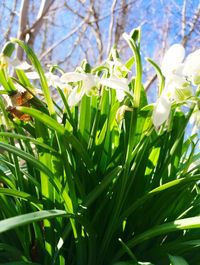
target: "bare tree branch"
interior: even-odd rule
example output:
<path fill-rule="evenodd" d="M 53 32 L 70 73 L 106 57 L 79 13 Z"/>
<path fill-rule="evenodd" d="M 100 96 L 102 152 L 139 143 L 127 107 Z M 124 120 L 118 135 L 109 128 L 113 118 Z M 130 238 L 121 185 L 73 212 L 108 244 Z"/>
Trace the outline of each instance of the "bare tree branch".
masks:
<path fill-rule="evenodd" d="M 125 29 L 127 17 L 128 15 L 128 5 L 126 0 L 121 0 L 121 10 L 120 14 L 117 19 L 116 29 L 115 32 L 115 41 L 116 45 L 118 43 L 121 36 Z"/>
<path fill-rule="evenodd" d="M 114 23 L 114 13 L 116 12 L 114 12 L 117 2 L 117 0 L 113 0 L 113 2 L 111 8 L 111 12 L 110 17 L 111 15 L 109 28 L 108 39 L 107 54 L 108 55 L 110 51 L 112 43 L 112 35 Z"/>
<path fill-rule="evenodd" d="M 96 10 L 94 4 L 94 0 L 90 0 L 90 10 L 95 20 L 95 28 L 92 27 L 92 30 L 96 38 L 97 45 L 99 54 L 98 61 L 99 63 L 102 62 L 103 58 L 103 45 L 102 36 L 99 24 L 99 15 Z"/>
<path fill-rule="evenodd" d="M 182 43 L 184 47 L 187 43 L 193 32 L 194 32 L 200 17 L 200 3 L 199 5 L 196 12 L 193 17 L 188 34 L 186 34 L 182 39 Z"/>
<path fill-rule="evenodd" d="M 19 25 L 17 38 L 24 41 L 25 37 L 23 33 L 26 29 L 27 25 L 28 16 L 29 0 L 22 0 L 21 5 L 20 15 L 19 18 Z M 17 47 L 16 54 L 18 59 L 21 60 L 23 59 L 23 51 L 18 45 Z"/>
<path fill-rule="evenodd" d="M 44 20 L 44 16 L 46 15 L 49 10 L 49 9 L 53 3 L 53 0 L 42 0 L 39 11 L 37 17 L 36 21 L 33 24 L 30 28 L 29 28 L 27 33 L 31 34 L 30 35 L 30 39 L 29 37 L 28 44 L 32 46 L 33 46 L 34 41 L 36 36 L 42 25 Z"/>
<path fill-rule="evenodd" d="M 89 20 L 88 19 L 88 17 L 86 17 L 84 21 L 83 21 L 76 27 L 74 29 L 61 39 L 48 48 L 40 57 L 40 60 L 42 60 L 45 56 L 51 52 L 63 42 L 68 39 L 73 35 L 84 25 L 85 21 Z"/>
<path fill-rule="evenodd" d="M 4 37 L 6 41 L 8 41 L 10 36 L 11 31 L 14 19 L 16 15 L 15 11 L 16 9 L 17 4 L 17 0 L 14 0 L 13 2 L 13 6 L 11 12 L 10 10 L 10 14 L 9 23 L 7 27 L 7 31 L 4 33 Z"/>
<path fill-rule="evenodd" d="M 182 8 L 182 20 L 181 27 L 182 25 L 181 29 L 181 33 L 183 39 L 185 35 L 186 25 L 186 10 L 187 0 L 184 0 Z"/>

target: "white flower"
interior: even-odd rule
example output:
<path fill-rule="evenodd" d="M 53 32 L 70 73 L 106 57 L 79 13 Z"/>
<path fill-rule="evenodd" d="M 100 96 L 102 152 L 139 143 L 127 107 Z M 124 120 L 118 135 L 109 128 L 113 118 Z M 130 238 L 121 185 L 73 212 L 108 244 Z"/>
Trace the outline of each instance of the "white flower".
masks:
<path fill-rule="evenodd" d="M 116 90 L 116 96 L 119 102 L 123 101 L 124 98 L 126 94 L 132 95 L 130 96 L 133 97 L 133 93 L 129 90 L 129 86 L 128 85 L 129 83 L 128 79 L 124 78 L 118 78 L 114 76 L 109 77 L 111 78 L 103 78 L 98 82 L 104 86 L 106 86 Z"/>
<path fill-rule="evenodd" d="M 153 119 L 153 123 L 155 127 L 159 127 L 161 125 L 168 119 L 170 112 L 171 107 L 171 103 L 167 96 L 163 94 L 162 94 L 159 99 L 158 99 L 154 109 L 152 119 Z"/>
<path fill-rule="evenodd" d="M 0 54 L 0 67 L 2 68 L 6 68 L 10 66 L 14 67 L 16 69 L 23 70 L 27 70 L 31 68 L 32 66 L 25 61 L 21 61 L 17 59 L 11 59 L 5 55 L 4 54 Z"/>
<path fill-rule="evenodd" d="M 191 81 L 194 85 L 196 85 L 200 84 L 200 49 L 199 49 L 194 52 L 189 54 L 186 59 L 185 62 L 183 71 L 184 75 L 186 75 Z"/>
<path fill-rule="evenodd" d="M 179 44 L 173 44 L 166 53 L 163 59 L 161 68 L 162 72 L 165 77 L 165 86 L 163 91 L 160 97 L 157 101 L 153 113 L 153 124 L 157 127 L 163 124 L 168 118 L 170 113 L 171 105 L 172 101 L 183 101 L 187 99 L 192 96 L 193 92 L 192 93 L 192 88 L 190 84 L 187 80 L 183 73 L 184 66 L 183 61 L 185 54 L 185 50 L 183 46 Z"/>
<path fill-rule="evenodd" d="M 174 44 L 168 49 L 164 56 L 162 61 L 161 68 L 162 72 L 165 77 L 169 77 L 172 74 L 176 73 L 177 69 L 182 65 L 183 60 L 185 56 L 185 51 L 184 47 L 180 44 Z"/>
<path fill-rule="evenodd" d="M 119 58 L 114 58 L 114 60 L 113 61 L 107 60 L 107 62 L 110 68 L 110 72 L 114 74 L 113 75 L 117 77 L 122 78 L 127 75 L 130 71 L 121 61 Z"/>
<path fill-rule="evenodd" d="M 98 95 L 97 82 L 98 84 L 99 79 L 98 77 L 91 74 L 73 72 L 69 72 L 62 75 L 61 80 L 62 81 L 66 83 L 76 83 L 81 81 L 83 83 L 81 84 L 77 84 L 70 94 L 68 98 L 68 103 L 70 107 L 74 106 L 79 103 L 85 93 L 87 96 Z"/>
<path fill-rule="evenodd" d="M 48 73 L 45 73 L 45 76 L 47 80 L 48 86 L 51 86 L 56 88 L 58 87 L 64 90 L 64 91 L 67 95 L 72 89 L 72 87 L 67 83 L 61 80 L 61 77 L 58 76 L 50 72 L 46 72 Z M 27 72 L 25 73 L 28 79 L 34 80 L 38 80 L 40 78 L 38 73 L 36 72 Z"/>

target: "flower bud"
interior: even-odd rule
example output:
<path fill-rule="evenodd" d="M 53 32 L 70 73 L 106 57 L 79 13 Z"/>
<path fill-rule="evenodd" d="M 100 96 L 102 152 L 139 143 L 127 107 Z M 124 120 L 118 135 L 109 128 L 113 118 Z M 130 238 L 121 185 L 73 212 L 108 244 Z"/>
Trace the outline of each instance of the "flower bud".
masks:
<path fill-rule="evenodd" d="M 125 105 L 123 105 L 120 107 L 119 108 L 116 113 L 116 121 L 119 123 L 124 117 L 125 112 L 128 111 L 132 111 L 132 109 Z"/>

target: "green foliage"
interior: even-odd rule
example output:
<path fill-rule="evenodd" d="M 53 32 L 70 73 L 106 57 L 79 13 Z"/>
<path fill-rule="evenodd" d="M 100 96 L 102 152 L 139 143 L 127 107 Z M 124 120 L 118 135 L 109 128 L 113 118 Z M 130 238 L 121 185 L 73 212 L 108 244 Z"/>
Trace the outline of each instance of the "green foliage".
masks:
<path fill-rule="evenodd" d="M 168 124 L 155 129 L 152 122 L 152 105 L 148 104 L 146 93 L 142 85 L 142 70 L 140 52 L 140 31 L 138 29 L 125 36 L 134 54 L 125 66 L 119 63 L 119 58 L 112 58 L 112 52 L 107 63 L 94 69 L 84 63 L 76 71 L 83 79 L 69 82 L 73 90 L 77 88 L 82 91 L 93 74 L 97 78 L 112 78 L 112 71 L 120 73 L 122 81 L 127 77 L 130 68 L 135 62 L 136 76 L 130 80 L 128 91 L 122 101 L 118 101 L 117 96 L 118 91 L 98 83 L 97 88 L 91 87 L 90 95 L 86 90 L 79 103 L 71 106 L 69 102 L 70 95 L 59 85 L 50 84 L 34 52 L 23 43 L 17 40 L 11 41 L 20 45 L 27 53 L 29 59 L 39 75 L 40 83 L 29 80 L 27 72 L 16 70 L 17 78 L 10 77 L 8 68 L 3 69 L 0 76 L 0 81 L 5 91 L 20 84 L 30 96 L 24 104 L 23 100 L 24 92 L 19 95 L 21 104 L 13 103 L 12 110 L 1 103 L 0 160 L 0 264 L 43 264 L 62 265 L 66 264 L 89 265 L 174 264 L 187 264 L 196 265 L 200 258 L 200 243 L 199 236 L 200 228 L 199 205 L 200 201 L 199 192 L 200 168 L 194 163 L 200 158 L 196 148 L 198 141 L 195 136 L 185 137 L 186 128 L 194 107 L 190 108 L 188 112 L 181 112 L 179 104 L 174 106 Z M 165 85 L 162 73 L 156 64 L 149 59 L 155 68 L 160 79 L 160 93 Z M 40 87 L 44 96 L 44 100 L 35 88 Z M 59 94 L 59 99 L 53 100 L 53 94 Z M 14 103 L 13 94 L 8 94 Z M 53 87 L 58 90 L 52 93 Z"/>

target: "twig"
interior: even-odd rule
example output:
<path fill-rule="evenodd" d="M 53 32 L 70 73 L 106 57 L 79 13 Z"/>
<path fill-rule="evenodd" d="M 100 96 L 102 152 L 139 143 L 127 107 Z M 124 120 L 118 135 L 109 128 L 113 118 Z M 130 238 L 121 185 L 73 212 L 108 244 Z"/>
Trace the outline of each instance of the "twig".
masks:
<path fill-rule="evenodd" d="M 112 34 L 114 22 L 114 13 L 116 12 L 114 12 L 117 2 L 117 0 L 113 0 L 113 2 L 111 8 L 111 12 L 110 17 L 111 15 L 109 28 L 108 39 L 107 54 L 108 55 L 110 51 L 112 43 Z"/>
<path fill-rule="evenodd" d="M 76 27 L 74 29 L 61 39 L 55 43 L 46 50 L 46 52 L 45 52 L 40 56 L 40 60 L 42 60 L 45 56 L 51 52 L 58 46 L 63 42 L 68 39 L 76 33 L 83 25 L 88 18 L 87 18 L 83 21 Z"/>

